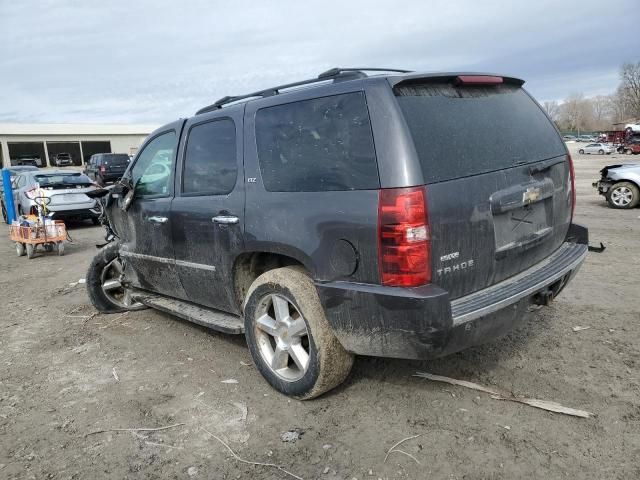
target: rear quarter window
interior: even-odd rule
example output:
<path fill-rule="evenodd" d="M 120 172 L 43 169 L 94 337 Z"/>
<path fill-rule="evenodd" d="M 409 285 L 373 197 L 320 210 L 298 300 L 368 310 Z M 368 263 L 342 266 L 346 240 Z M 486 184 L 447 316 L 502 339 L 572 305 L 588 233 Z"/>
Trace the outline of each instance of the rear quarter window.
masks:
<path fill-rule="evenodd" d="M 551 122 L 525 91 L 518 86 L 505 84 L 498 86 L 465 86 L 457 87 L 450 84 L 423 83 L 395 87 L 394 91 L 412 136 L 420 160 L 425 182 L 431 183 L 480 174 L 547 159 L 566 154 L 564 143 Z"/>
<path fill-rule="evenodd" d="M 379 188 L 379 179 L 371 126 L 364 93 L 356 92 L 301 101 L 259 109 L 256 115 L 256 141 L 261 173 L 266 190 L 294 192 L 299 191 L 341 191 Z"/>

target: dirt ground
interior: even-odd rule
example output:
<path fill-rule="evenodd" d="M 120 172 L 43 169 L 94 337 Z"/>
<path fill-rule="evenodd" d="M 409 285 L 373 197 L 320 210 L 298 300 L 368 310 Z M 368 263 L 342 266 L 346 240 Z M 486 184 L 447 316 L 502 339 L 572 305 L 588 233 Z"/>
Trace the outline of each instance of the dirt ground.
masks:
<path fill-rule="evenodd" d="M 0 241 L 0 479 L 45 478 L 65 479 L 126 478 L 264 479 L 295 478 L 276 468 L 240 463 L 213 435 L 223 440 L 244 460 L 275 464 L 304 479 L 477 479 L 554 478 L 640 479 L 640 281 L 640 209 L 625 211 L 609 209 L 591 186 L 602 166 L 639 157 L 585 156 L 575 154 L 578 201 L 575 221 L 588 225 L 592 241 L 607 244 L 603 254 L 590 254 L 579 275 L 551 306 L 530 314 L 526 325 L 501 340 L 429 363 L 359 357 L 347 382 L 335 391 L 309 403 L 290 400 L 272 390 L 251 365 L 244 338 L 221 335 L 148 309 L 123 315 L 94 315 L 81 280 L 103 234 L 99 227 L 74 226 L 65 257 L 18 258 L 9 240 Z M 521 404 L 496 400 L 482 393 L 412 377 L 419 370 L 481 383 L 519 395 L 550 400 L 596 413 L 595 418 L 585 419 L 550 413 Z M 181 425 L 157 431 L 91 433 L 97 430 L 171 426 Z M 297 428 L 301 434 L 296 442 L 282 442 L 281 433 Z M 395 442 L 419 434 L 399 447 L 405 452 L 384 455 Z M 2 225 L 0 236 L 7 238 L 7 228 Z M 572 326 L 591 327 L 574 333 Z"/>

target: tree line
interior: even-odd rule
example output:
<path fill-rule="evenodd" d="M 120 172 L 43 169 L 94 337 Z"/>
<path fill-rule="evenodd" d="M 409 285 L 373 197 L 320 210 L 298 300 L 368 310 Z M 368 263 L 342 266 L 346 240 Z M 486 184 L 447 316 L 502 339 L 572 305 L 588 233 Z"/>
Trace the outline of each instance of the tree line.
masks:
<path fill-rule="evenodd" d="M 595 131 L 618 130 L 624 128 L 624 125 L 615 125 L 630 121 L 640 122 L 640 62 L 636 63 L 625 63 L 620 69 L 620 83 L 615 92 L 609 95 L 602 95 L 591 97 L 586 97 L 582 94 L 572 94 L 562 102 L 548 101 L 543 103 L 543 107 L 561 131 Z"/>

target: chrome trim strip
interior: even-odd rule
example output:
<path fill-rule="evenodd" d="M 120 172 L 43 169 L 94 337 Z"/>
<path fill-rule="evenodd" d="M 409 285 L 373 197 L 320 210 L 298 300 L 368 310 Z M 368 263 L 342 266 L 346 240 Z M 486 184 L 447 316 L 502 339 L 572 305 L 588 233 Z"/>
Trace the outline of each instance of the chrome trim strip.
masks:
<path fill-rule="evenodd" d="M 455 327 L 465 323 L 487 315 L 515 303 L 520 300 L 553 283 L 571 271 L 575 274 L 578 270 L 585 259 L 588 250 L 585 244 L 582 252 L 565 267 L 561 270 L 537 283 L 504 299 L 481 308 L 453 318 L 453 326 Z M 537 266 L 522 275 L 503 281 L 507 284 L 522 280 L 523 277 L 534 273 L 543 267 Z M 452 308 L 457 303 L 468 300 L 472 296 L 484 293 L 482 290 L 468 296 L 457 299 L 452 302 Z"/>
<path fill-rule="evenodd" d="M 170 258 L 154 256 L 143 254 L 138 253 L 130 252 L 126 250 L 120 250 L 119 254 L 124 257 L 134 258 L 158 262 L 166 264 L 198 269 L 212 271 L 216 271 L 216 266 L 197 263 L 180 260 L 170 259 Z"/>

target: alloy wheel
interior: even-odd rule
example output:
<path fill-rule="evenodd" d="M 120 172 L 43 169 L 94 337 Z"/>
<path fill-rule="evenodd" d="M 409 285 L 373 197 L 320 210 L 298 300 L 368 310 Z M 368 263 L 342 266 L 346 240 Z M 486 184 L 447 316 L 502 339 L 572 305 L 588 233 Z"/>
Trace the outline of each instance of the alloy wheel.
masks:
<path fill-rule="evenodd" d="M 306 322 L 294 304 L 282 295 L 274 294 L 269 294 L 262 299 L 256 311 L 254 321 L 255 336 L 259 352 L 268 368 L 281 379 L 291 382 L 301 379 L 309 369 L 310 359 L 310 340 Z"/>
<path fill-rule="evenodd" d="M 101 276 L 101 288 L 107 298 L 112 302 L 122 308 L 131 309 L 141 308 L 144 306 L 132 298 L 130 290 L 125 288 L 122 284 L 123 268 L 122 262 L 119 258 L 115 258 L 104 267 Z"/>
<path fill-rule="evenodd" d="M 620 186 L 613 189 L 611 193 L 611 199 L 613 203 L 617 206 L 624 207 L 630 204 L 633 198 L 633 193 L 628 187 L 624 186 Z"/>

